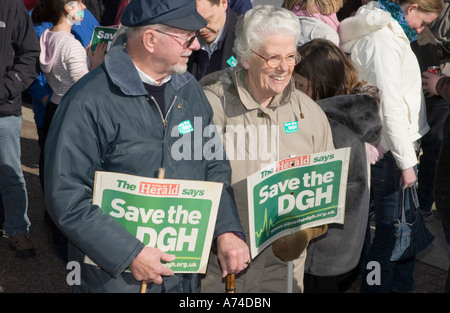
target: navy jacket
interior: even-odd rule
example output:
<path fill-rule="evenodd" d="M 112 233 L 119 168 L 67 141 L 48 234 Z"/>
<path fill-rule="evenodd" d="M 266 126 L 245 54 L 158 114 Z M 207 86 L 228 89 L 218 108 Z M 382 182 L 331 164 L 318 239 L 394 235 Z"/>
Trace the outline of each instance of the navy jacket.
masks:
<path fill-rule="evenodd" d="M 69 260 L 78 261 L 81 265 L 82 281 L 80 286 L 73 286 L 74 291 L 91 292 L 139 292 L 140 283 L 135 280 L 130 273 L 124 271 L 144 247 L 142 243 L 107 215 L 103 214 L 98 206 L 92 205 L 92 196 L 95 170 L 125 173 L 148 177 L 156 177 L 159 167 L 165 167 L 165 178 L 214 181 L 224 184 L 215 230 L 214 237 L 226 232 L 243 232 L 234 202 L 229 192 L 231 171 L 228 161 L 220 157 L 210 160 L 196 155 L 211 138 L 200 136 L 200 142 L 192 139 L 190 155 L 180 160 L 172 155 L 172 148 L 181 135 L 176 131 L 182 121 L 190 120 L 196 132 L 202 133 L 212 120 L 212 110 L 199 84 L 190 73 L 174 74 L 165 89 L 165 116 L 149 96 L 123 44 L 117 44 L 106 54 L 105 63 L 83 77 L 65 94 L 52 121 L 46 144 L 45 157 L 45 193 L 46 205 L 50 215 L 70 241 Z M 198 275 L 189 274 L 165 277 L 163 285 L 148 284 L 149 292 L 194 292 L 199 290 Z M 100 268 L 82 263 L 86 253 Z M 123 33 L 118 42 L 125 37 Z"/>
<path fill-rule="evenodd" d="M 21 107 L 22 103 L 21 99 L 21 95 L 35 79 L 39 72 L 39 57 L 40 49 L 38 39 L 34 30 L 33 25 L 23 2 L 19 0 L 0 0 L 0 117 L 5 116 L 20 116 L 22 113 Z"/>

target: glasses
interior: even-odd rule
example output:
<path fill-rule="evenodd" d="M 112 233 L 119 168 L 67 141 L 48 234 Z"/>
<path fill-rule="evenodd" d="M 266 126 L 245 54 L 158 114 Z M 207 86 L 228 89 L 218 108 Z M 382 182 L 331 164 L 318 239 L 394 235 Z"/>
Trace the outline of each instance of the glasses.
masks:
<path fill-rule="evenodd" d="M 157 29 L 154 30 L 160 33 L 164 34 L 171 37 L 181 39 L 187 42 L 187 48 L 189 48 L 197 37 L 198 37 L 199 33 L 199 31 L 196 31 L 195 35 L 188 39 L 171 34 L 165 32 Z"/>
<path fill-rule="evenodd" d="M 271 68 L 275 68 L 279 66 L 281 63 L 283 58 L 285 59 L 287 64 L 289 67 L 293 67 L 299 63 L 301 58 L 298 52 L 289 55 L 284 57 L 280 55 L 275 55 L 268 58 L 266 58 L 263 56 L 252 50 L 250 50 L 258 56 L 265 60 L 267 65 Z"/>

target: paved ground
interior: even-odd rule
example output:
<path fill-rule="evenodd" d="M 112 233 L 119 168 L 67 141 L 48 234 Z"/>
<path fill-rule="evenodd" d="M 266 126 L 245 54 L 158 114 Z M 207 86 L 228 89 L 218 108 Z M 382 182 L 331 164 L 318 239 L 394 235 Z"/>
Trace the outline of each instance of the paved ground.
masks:
<path fill-rule="evenodd" d="M 16 258 L 13 251 L 8 248 L 8 242 L 6 238 L 0 238 L 0 293 L 64 293 L 69 291 L 66 282 L 67 273 L 64 263 L 57 259 L 51 236 L 51 232 L 44 218 L 44 204 L 38 176 L 38 155 L 39 151 L 36 130 L 31 111 L 28 106 L 24 108 L 24 119 L 22 133 L 22 162 L 28 189 L 29 205 L 29 215 L 32 225 L 30 231 L 30 237 L 36 247 L 37 253 L 36 257 L 25 260 Z M 448 266 L 447 250 L 439 219 L 427 224 L 437 238 L 430 247 L 419 256 L 419 261 L 416 262 L 415 274 L 416 284 L 414 293 L 442 293 L 444 289 Z M 359 282 L 355 281 L 348 289 L 346 293 L 357 293 L 359 289 Z"/>

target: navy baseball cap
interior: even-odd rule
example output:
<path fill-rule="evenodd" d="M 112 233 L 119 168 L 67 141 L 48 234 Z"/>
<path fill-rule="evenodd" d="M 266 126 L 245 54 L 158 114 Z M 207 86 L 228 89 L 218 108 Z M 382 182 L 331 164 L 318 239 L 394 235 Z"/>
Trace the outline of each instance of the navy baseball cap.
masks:
<path fill-rule="evenodd" d="M 201 15 L 197 11 L 195 0 L 132 0 L 124 9 L 121 16 L 121 24 L 128 27 L 135 27 L 156 24 L 162 24 L 185 30 L 199 30 L 206 27 L 207 23 Z"/>

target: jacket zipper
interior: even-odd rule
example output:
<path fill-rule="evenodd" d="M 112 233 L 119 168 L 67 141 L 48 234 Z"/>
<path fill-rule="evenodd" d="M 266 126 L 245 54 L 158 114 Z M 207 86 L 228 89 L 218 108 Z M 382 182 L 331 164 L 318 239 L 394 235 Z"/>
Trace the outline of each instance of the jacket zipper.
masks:
<path fill-rule="evenodd" d="M 153 96 L 150 95 L 150 97 L 155 104 L 162 120 L 163 125 L 165 130 L 166 127 L 168 122 L 167 119 L 168 116 L 170 112 L 176 101 L 177 97 L 176 95 L 174 98 L 174 99 L 171 104 L 169 108 L 165 117 L 164 116 L 156 100 Z"/>
<path fill-rule="evenodd" d="M 164 116 L 156 100 L 153 96 L 150 95 L 150 97 L 155 104 L 162 120 L 163 126 L 163 139 L 161 143 L 162 144 L 163 152 L 164 150 L 164 143 L 165 133 L 166 127 L 168 123 L 167 118 L 170 112 L 176 101 L 177 97 L 176 95 L 174 98 L 174 99 L 169 107 L 169 108 L 165 117 Z M 161 166 L 159 167 L 164 168 L 164 153 L 162 153 Z"/>

